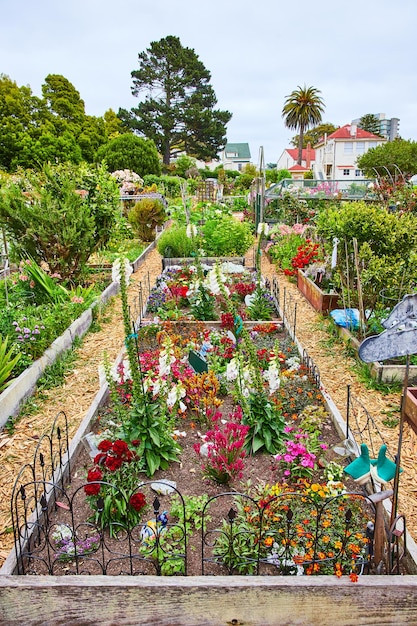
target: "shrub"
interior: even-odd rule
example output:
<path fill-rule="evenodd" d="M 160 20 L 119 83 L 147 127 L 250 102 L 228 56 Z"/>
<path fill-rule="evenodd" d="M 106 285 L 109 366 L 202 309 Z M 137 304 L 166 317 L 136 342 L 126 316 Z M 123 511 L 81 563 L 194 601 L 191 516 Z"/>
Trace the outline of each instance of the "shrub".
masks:
<path fill-rule="evenodd" d="M 186 181 L 178 176 L 170 176 L 166 175 L 162 176 L 158 176 L 149 174 L 144 176 L 144 186 L 150 186 L 156 184 L 158 189 L 162 194 L 168 198 L 173 198 L 181 196 L 181 183 Z"/>
<path fill-rule="evenodd" d="M 111 140 L 107 143 L 99 148 L 96 155 L 96 162 L 105 161 L 110 171 L 129 169 L 138 173 L 142 178 L 147 174 L 160 174 L 160 162 L 157 150 L 152 140 L 137 136 L 130 133 L 125 133 Z"/>
<path fill-rule="evenodd" d="M 204 237 L 204 249 L 207 256 L 235 256 L 244 255 L 253 243 L 254 239 L 250 229 L 250 225 L 245 222 L 240 222 L 232 217 L 224 216 L 216 220 L 208 220 L 202 229 Z"/>
<path fill-rule="evenodd" d="M 188 238 L 186 234 L 186 226 L 173 226 L 162 233 L 162 234 L 158 240 L 157 249 L 160 254 L 165 257 L 190 257 L 194 251 L 194 245 L 192 239 Z"/>
<path fill-rule="evenodd" d="M 72 278 L 79 275 L 91 254 L 105 245 L 109 239 L 120 202 L 120 196 L 116 181 L 103 168 L 89 169 L 84 166 L 78 167 L 66 164 L 57 166 L 45 165 L 40 173 L 26 172 L 2 188 L 0 192 L 0 219 L 10 242 L 15 260 L 30 257 L 39 263 L 43 262 L 47 263 L 52 273 L 59 273 L 62 278 Z M 83 195 L 76 192 L 83 189 Z"/>
<path fill-rule="evenodd" d="M 399 294 L 401 285 L 402 295 L 412 292 L 417 276 L 415 260 L 417 247 L 417 216 L 411 213 L 399 214 L 391 213 L 381 206 L 371 205 L 363 201 L 358 201 L 335 206 L 331 205 L 320 212 L 317 222 L 317 234 L 326 241 L 329 254 L 334 237 L 344 244 L 338 246 L 337 273 L 336 277 L 340 282 L 339 289 L 345 290 L 345 295 L 350 297 L 352 306 L 358 306 L 357 276 L 355 271 L 348 271 L 354 257 L 353 241 L 357 240 L 358 260 L 364 309 L 371 310 L 381 304 L 381 294 L 383 290 Z"/>
<path fill-rule="evenodd" d="M 136 231 L 140 239 L 147 242 L 155 240 L 155 227 L 163 224 L 166 219 L 166 215 L 164 207 L 162 203 L 159 199 L 145 198 L 138 201 L 128 214 L 128 221 Z"/>

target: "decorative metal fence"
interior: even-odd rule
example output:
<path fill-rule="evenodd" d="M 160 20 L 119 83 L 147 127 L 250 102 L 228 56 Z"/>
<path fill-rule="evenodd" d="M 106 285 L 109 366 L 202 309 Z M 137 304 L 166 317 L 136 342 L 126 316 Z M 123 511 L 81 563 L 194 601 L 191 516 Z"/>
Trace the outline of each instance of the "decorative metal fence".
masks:
<path fill-rule="evenodd" d="M 162 481 L 138 482 L 135 493 L 139 490 L 148 506 L 139 523 L 117 522 L 103 530 L 99 521 L 105 505 L 103 499 L 97 495 L 93 509 L 83 519 L 79 512 L 87 510 L 85 487 L 111 485 L 102 482 L 81 484 L 74 488 L 42 480 L 21 484 L 14 494 L 14 528 L 16 535 L 17 574 L 24 575 L 189 575 L 284 575 L 369 573 L 372 563 L 375 510 L 372 501 L 362 494 L 342 494 L 324 501 L 316 494 L 282 492 L 260 500 L 243 493 L 229 492 L 206 498 L 204 506 L 198 511 L 188 508 L 188 500 L 173 486 L 168 494 L 154 496 L 167 485 Z M 113 496 L 127 508 L 131 496 L 113 486 Z M 29 503 L 34 492 L 41 498 L 34 515 Z"/>

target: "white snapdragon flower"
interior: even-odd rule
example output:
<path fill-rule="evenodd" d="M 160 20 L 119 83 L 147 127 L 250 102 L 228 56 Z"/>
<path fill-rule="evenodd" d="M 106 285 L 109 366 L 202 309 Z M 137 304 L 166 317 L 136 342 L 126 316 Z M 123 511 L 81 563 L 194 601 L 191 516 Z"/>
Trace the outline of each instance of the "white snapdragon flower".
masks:
<path fill-rule="evenodd" d="M 168 376 L 171 370 L 171 366 L 176 360 L 172 350 L 164 350 L 160 352 L 159 359 L 159 376 L 164 377 Z"/>
<path fill-rule="evenodd" d="M 186 233 L 187 237 L 191 239 L 192 238 L 197 236 L 197 229 L 195 225 L 190 223 L 188 223 L 186 229 Z"/>
<path fill-rule="evenodd" d="M 185 397 L 186 393 L 184 386 L 180 383 L 179 383 L 173 387 L 168 394 L 167 399 L 167 404 L 168 408 L 172 409 L 176 402 L 179 402 L 181 411 L 184 411 L 186 409 L 185 404 L 181 402 L 181 398 Z"/>
<path fill-rule="evenodd" d="M 170 409 L 173 407 L 177 400 L 177 395 L 176 390 L 174 387 L 169 393 L 167 399 L 167 405 Z"/>
<path fill-rule="evenodd" d="M 231 382 L 237 379 L 239 372 L 239 364 L 236 358 L 232 358 L 229 362 L 226 367 L 226 381 L 227 379 L 230 383 Z"/>
<path fill-rule="evenodd" d="M 269 226 L 267 223 L 261 222 L 258 224 L 257 233 L 258 235 L 262 235 L 266 237 L 268 235 L 269 231 Z"/>
<path fill-rule="evenodd" d="M 268 369 L 264 372 L 263 376 L 267 381 L 269 385 L 269 392 L 271 396 L 274 393 L 279 389 L 280 385 L 280 371 L 276 364 L 277 363 L 272 363 Z"/>
<path fill-rule="evenodd" d="M 230 292 L 228 288 L 224 283 L 226 282 L 226 277 L 221 272 L 217 272 L 215 268 L 214 268 L 208 272 L 206 279 L 206 283 L 207 287 L 212 294 L 219 295 L 222 291 L 221 286 L 222 284 L 224 291 L 225 289 L 227 295 L 230 295 Z"/>
<path fill-rule="evenodd" d="M 133 271 L 133 269 L 128 259 L 126 258 L 117 258 L 114 262 L 112 268 L 112 281 L 115 282 L 120 283 L 121 276 L 121 272 L 124 272 L 125 280 L 126 284 L 128 284 L 131 275 Z"/>

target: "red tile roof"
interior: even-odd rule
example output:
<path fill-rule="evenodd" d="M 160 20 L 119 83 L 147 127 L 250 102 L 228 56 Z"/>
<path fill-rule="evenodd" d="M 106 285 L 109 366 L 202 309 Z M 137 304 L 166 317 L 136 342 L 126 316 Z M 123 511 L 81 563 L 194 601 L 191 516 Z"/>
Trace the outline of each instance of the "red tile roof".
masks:
<path fill-rule="evenodd" d="M 289 171 L 310 171 L 309 169 L 303 166 L 296 164 L 294 165 L 287 170 Z"/>
<path fill-rule="evenodd" d="M 329 135 L 328 135 L 327 139 L 354 139 L 352 138 L 361 139 L 370 139 L 381 140 L 382 138 L 370 132 L 366 131 L 362 129 L 357 126 L 355 134 L 351 134 L 351 124 L 346 124 L 335 131 Z M 323 139 L 319 142 L 323 141 Z"/>
<path fill-rule="evenodd" d="M 298 157 L 298 149 L 296 148 L 290 149 L 292 148 L 287 148 L 286 150 L 291 157 L 294 161 L 297 161 Z M 305 161 L 307 160 L 307 149 L 302 149 L 302 160 Z M 311 148 L 310 151 L 310 161 L 315 159 L 315 150 Z"/>

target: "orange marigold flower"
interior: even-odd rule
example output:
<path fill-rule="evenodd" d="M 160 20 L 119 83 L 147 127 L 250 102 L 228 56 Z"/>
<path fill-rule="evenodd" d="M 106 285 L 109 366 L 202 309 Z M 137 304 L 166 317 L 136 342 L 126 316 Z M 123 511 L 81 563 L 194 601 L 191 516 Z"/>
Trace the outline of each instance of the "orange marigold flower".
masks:
<path fill-rule="evenodd" d="M 350 580 L 354 583 L 358 582 L 358 574 L 354 573 L 356 572 L 351 572 L 349 576 Z"/>
<path fill-rule="evenodd" d="M 271 537 L 266 537 L 264 541 L 264 544 L 269 547 L 270 546 L 272 546 L 273 542 L 273 538 Z"/>

